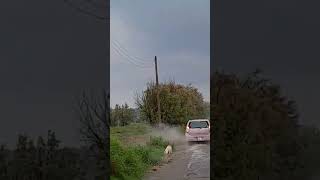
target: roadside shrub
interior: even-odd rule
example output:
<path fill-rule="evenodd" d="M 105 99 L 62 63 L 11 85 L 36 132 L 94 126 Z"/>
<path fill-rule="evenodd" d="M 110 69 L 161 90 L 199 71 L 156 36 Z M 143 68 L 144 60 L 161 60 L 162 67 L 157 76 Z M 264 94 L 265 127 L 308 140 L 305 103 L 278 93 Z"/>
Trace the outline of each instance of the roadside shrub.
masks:
<path fill-rule="evenodd" d="M 148 150 L 149 154 L 148 159 L 150 165 L 156 165 L 160 163 L 158 162 L 161 162 L 163 154 L 163 150 L 162 148 L 150 147 L 149 148 L 149 152 Z"/>
<path fill-rule="evenodd" d="M 150 136 L 150 141 L 147 143 L 148 144 L 146 145 L 159 147 L 166 148 L 167 145 L 169 145 L 169 141 L 165 140 L 160 136 L 161 137 L 156 137 Z"/>
<path fill-rule="evenodd" d="M 110 146 L 112 175 L 112 179 L 116 180 L 117 179 L 126 179 L 130 180 L 141 179 L 146 171 L 150 166 L 158 164 L 162 158 L 164 147 L 169 143 L 161 137 L 154 137 L 150 138 L 150 141 L 147 146 L 140 146 L 142 145 L 134 146 L 125 146 L 121 144 L 121 141 L 114 137 L 111 137 L 110 142 Z"/>
<path fill-rule="evenodd" d="M 140 156 L 141 160 L 146 164 L 150 164 L 150 158 L 149 160 L 150 152 L 149 148 L 148 148 L 144 146 L 138 145 L 140 146 L 136 146 L 134 150 L 136 154 Z"/>
<path fill-rule="evenodd" d="M 125 173 L 135 177 L 141 177 L 143 176 L 145 171 L 148 166 L 149 165 L 145 164 L 142 160 L 142 157 L 140 153 L 136 153 L 135 147 L 129 147 L 123 157 L 124 158 L 125 166 Z"/>
<path fill-rule="evenodd" d="M 115 138 L 111 138 L 110 145 L 111 161 L 112 175 L 116 177 L 120 177 L 123 178 L 128 175 L 130 175 L 134 177 L 141 177 L 144 173 L 146 166 L 142 160 L 141 159 L 141 155 L 134 152 L 137 152 L 131 147 L 124 149 L 120 142 L 120 141 Z"/>

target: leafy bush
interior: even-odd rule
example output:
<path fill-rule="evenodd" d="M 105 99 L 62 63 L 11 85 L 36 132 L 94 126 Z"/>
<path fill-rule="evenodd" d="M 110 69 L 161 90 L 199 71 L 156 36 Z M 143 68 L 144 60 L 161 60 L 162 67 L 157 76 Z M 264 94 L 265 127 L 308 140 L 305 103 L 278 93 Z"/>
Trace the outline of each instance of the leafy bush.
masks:
<path fill-rule="evenodd" d="M 169 141 L 164 140 L 161 136 L 157 137 L 150 136 L 150 140 L 147 144 L 151 146 L 161 147 L 166 148 L 167 145 L 169 145 Z"/>
<path fill-rule="evenodd" d="M 130 147 L 131 148 L 124 149 L 123 147 L 117 139 L 112 138 L 110 143 L 111 147 L 110 149 L 111 157 L 112 175 L 123 178 L 127 175 L 130 175 L 134 177 L 141 177 L 144 173 L 146 166 L 142 160 L 141 154 L 137 153 L 135 149 Z"/>
<path fill-rule="evenodd" d="M 137 147 L 133 147 L 133 151 L 140 157 L 143 162 L 143 163 L 147 164 L 147 166 L 159 164 L 158 163 L 161 161 L 163 153 L 163 149 L 162 147 L 150 146 L 135 146 Z"/>
<path fill-rule="evenodd" d="M 150 141 L 147 146 L 128 146 L 124 147 L 118 139 L 114 137 L 111 137 L 110 145 L 111 161 L 112 175 L 112 179 L 116 180 L 117 178 L 124 179 L 141 179 L 146 171 L 150 166 L 158 164 L 162 158 L 164 146 L 168 143 L 159 137 L 152 137 Z"/>
<path fill-rule="evenodd" d="M 211 154 L 214 164 L 212 168 L 215 173 L 213 179 L 229 179 L 247 180 L 256 179 L 291 179 L 296 176 L 292 173 L 298 171 L 301 165 L 299 161 L 301 155 L 298 143 L 298 128 L 297 130 L 298 113 L 295 102 L 283 95 L 280 87 L 265 78 L 260 77 L 259 70 L 242 79 L 233 74 L 215 73 L 212 79 L 213 89 L 211 109 L 214 124 L 213 129 L 213 143 L 215 148 L 211 150 Z"/>
<path fill-rule="evenodd" d="M 201 118 L 205 118 L 209 115 L 208 110 L 208 103 L 204 102 L 202 94 L 198 91 L 199 90 L 191 85 L 184 86 L 186 85 L 177 84 L 172 81 L 159 84 L 159 90 L 161 113 L 161 119 L 163 123 L 172 124 L 182 124 L 186 123 L 188 119 Z M 156 118 L 157 110 L 157 86 L 153 82 L 147 83 L 147 88 L 142 94 L 138 95 L 136 99 L 136 103 L 140 111 L 140 119 L 144 119 L 152 124 L 158 123 Z"/>
<path fill-rule="evenodd" d="M 148 162 L 151 165 L 155 165 L 159 163 L 162 159 L 163 151 L 164 150 L 160 148 L 150 147 L 149 146 L 148 153 L 149 151 Z"/>

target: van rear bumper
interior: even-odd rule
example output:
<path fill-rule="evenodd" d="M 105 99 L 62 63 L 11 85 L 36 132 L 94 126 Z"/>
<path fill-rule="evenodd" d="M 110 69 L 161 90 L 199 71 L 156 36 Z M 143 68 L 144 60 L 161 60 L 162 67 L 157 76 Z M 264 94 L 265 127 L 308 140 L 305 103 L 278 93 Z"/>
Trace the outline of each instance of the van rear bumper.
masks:
<path fill-rule="evenodd" d="M 206 135 L 191 135 L 187 133 L 184 135 L 186 136 L 186 140 L 189 141 L 197 141 L 195 142 L 204 141 L 210 141 L 210 134 Z"/>

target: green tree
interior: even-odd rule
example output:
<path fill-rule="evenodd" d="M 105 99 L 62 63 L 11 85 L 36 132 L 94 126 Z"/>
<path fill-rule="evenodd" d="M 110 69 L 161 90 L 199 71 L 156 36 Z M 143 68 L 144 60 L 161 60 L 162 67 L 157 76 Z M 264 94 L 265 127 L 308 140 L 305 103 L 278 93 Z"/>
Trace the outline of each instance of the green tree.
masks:
<path fill-rule="evenodd" d="M 301 148 L 298 142 L 298 128 L 297 124 L 298 116 L 296 104 L 285 96 L 281 94 L 280 87 L 272 83 L 271 81 L 260 76 L 260 71 L 256 71 L 242 79 L 233 74 L 228 74 L 217 72 L 214 75 L 212 84 L 214 88 L 212 96 L 211 113 L 214 118 L 212 127 L 214 148 L 211 151 L 212 156 L 214 176 L 213 178 L 218 180 L 223 179 L 253 180 L 260 179 L 289 179 L 299 176 L 295 173 L 300 169 L 300 153 Z"/>
<path fill-rule="evenodd" d="M 126 104 L 120 106 L 119 104 L 116 104 L 114 109 L 111 110 L 111 125 L 114 126 L 123 126 L 127 125 L 132 122 L 134 122 L 134 111 L 133 109 L 129 107 L 127 103 L 124 103 Z"/>
<path fill-rule="evenodd" d="M 121 118 L 121 109 L 119 105 L 117 104 L 116 104 L 114 109 L 111 110 L 111 125 L 114 126 L 120 126 Z"/>
<path fill-rule="evenodd" d="M 130 123 L 134 121 L 134 114 L 133 109 L 129 108 L 128 104 L 126 102 L 125 104 L 121 106 L 122 114 L 122 125 L 125 126 L 123 125 L 128 125 Z"/>
<path fill-rule="evenodd" d="M 208 102 L 204 102 L 205 116 L 206 118 L 210 119 L 210 103 Z"/>
<path fill-rule="evenodd" d="M 199 118 L 206 118 L 205 104 L 203 100 L 202 94 L 196 88 L 191 85 L 183 85 L 170 81 L 171 82 L 163 83 L 159 84 L 160 103 L 161 115 L 161 120 L 163 123 L 174 124 L 183 124 L 190 119 Z M 157 89 L 156 85 L 152 82 L 147 84 L 147 88 L 142 94 L 138 94 L 136 98 L 136 104 L 140 110 L 141 119 L 145 119 L 153 124 L 158 122 L 156 117 L 157 111 L 157 100 L 156 95 Z"/>

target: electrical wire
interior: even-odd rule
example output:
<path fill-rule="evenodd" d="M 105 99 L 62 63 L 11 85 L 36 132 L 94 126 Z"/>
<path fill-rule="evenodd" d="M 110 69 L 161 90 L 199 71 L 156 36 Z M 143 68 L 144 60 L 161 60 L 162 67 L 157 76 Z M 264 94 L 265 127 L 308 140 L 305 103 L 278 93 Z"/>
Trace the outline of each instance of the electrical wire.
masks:
<path fill-rule="evenodd" d="M 130 54 L 128 50 L 122 46 L 120 42 L 116 40 L 112 40 L 112 44 L 113 43 L 124 52 L 127 54 Z M 130 56 L 132 57 L 143 64 L 145 63 L 148 64 L 153 63 L 149 61 L 151 60 L 145 60 L 148 59 L 153 59 L 151 58 L 142 58 L 135 56 Z"/>
<path fill-rule="evenodd" d="M 118 47 L 115 43 L 111 42 L 111 47 L 120 55 L 124 57 L 129 61 L 134 64 L 141 67 L 153 67 L 153 63 L 152 62 L 148 63 L 146 62 L 143 63 L 139 61 L 136 61 L 138 60 L 130 55 L 129 54 L 129 53 L 124 51 Z"/>
<path fill-rule="evenodd" d="M 152 67 L 148 67 L 137 64 L 134 62 L 130 60 L 126 57 L 122 55 L 119 51 L 114 48 L 113 49 L 114 51 L 121 56 L 124 57 L 125 61 L 126 60 L 131 64 L 137 67 L 143 69 L 150 68 Z"/>
<path fill-rule="evenodd" d="M 123 57 L 124 57 L 125 61 L 126 60 L 131 64 L 137 66 L 135 67 L 144 68 L 150 68 L 153 66 L 147 66 L 139 64 L 135 61 L 129 56 L 120 51 L 117 47 L 112 44 L 112 48 L 114 51 L 115 52 L 119 55 Z"/>
<path fill-rule="evenodd" d="M 85 3 L 89 4 L 94 7 L 99 9 L 103 9 L 111 7 L 107 4 L 107 0 L 106 1 L 106 3 L 99 3 L 95 1 L 97 0 L 84 0 Z"/>
<path fill-rule="evenodd" d="M 68 6 L 84 14 L 95 17 L 96 19 L 103 20 L 110 20 L 110 16 L 109 18 L 106 14 L 106 16 L 102 16 L 98 15 L 95 13 L 91 11 L 87 10 L 86 10 L 82 7 L 80 7 L 76 5 L 72 2 L 69 0 L 63 0 Z"/>
<path fill-rule="evenodd" d="M 121 43 L 115 40 L 112 40 L 111 45 L 112 45 L 112 49 L 119 55 L 123 57 L 126 60 L 137 67 L 144 68 L 149 68 L 153 67 L 153 66 L 152 62 L 141 58 L 136 56 L 131 56 L 127 49 L 122 46 Z M 78 6 L 74 4 L 71 0 L 63 0 L 67 5 L 80 12 L 87 15 L 95 17 L 96 19 L 103 20 L 110 20 L 110 17 L 97 15 L 97 14 L 91 11 L 87 10 L 82 6 Z M 94 0 L 84 0 L 84 3 L 89 4 L 95 7 L 96 8 L 103 8 L 100 6 L 104 6 L 102 4 L 98 3 Z M 106 7 L 110 7 L 110 5 L 106 5 Z"/>
<path fill-rule="evenodd" d="M 131 57 L 131 59 L 135 60 L 138 63 L 146 65 L 151 65 L 154 63 L 149 60 L 143 59 L 139 57 L 135 56 L 131 56 L 128 54 L 130 54 L 127 49 L 122 46 L 118 41 L 114 40 L 113 39 L 111 43 L 115 46 L 121 51 L 125 54 Z M 150 59 L 152 58 L 147 58 Z"/>

